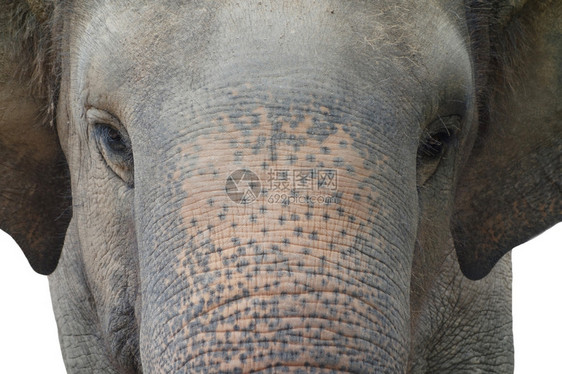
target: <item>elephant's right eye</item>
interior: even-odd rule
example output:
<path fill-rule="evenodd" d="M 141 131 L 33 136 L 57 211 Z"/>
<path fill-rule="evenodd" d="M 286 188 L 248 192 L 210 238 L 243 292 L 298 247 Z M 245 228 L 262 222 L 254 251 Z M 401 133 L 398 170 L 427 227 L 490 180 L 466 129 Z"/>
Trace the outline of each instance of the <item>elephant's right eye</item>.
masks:
<path fill-rule="evenodd" d="M 427 134 L 425 138 L 420 145 L 418 151 L 418 156 L 423 158 L 432 159 L 440 158 L 444 151 L 445 147 L 450 141 L 451 136 L 452 136 L 451 132 L 446 129 L 437 132 L 433 134 Z"/>
<path fill-rule="evenodd" d="M 105 112 L 95 109 L 89 109 L 87 115 L 88 119 L 91 123 L 92 133 L 99 151 L 108 167 L 130 187 L 134 187 L 134 167 L 132 147 L 129 136 L 123 126 L 112 116 Z"/>

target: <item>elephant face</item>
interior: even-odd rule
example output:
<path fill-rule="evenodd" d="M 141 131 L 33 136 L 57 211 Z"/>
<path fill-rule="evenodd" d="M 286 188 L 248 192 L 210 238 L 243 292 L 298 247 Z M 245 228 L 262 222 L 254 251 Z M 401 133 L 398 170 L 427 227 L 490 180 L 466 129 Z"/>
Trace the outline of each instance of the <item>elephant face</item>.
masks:
<path fill-rule="evenodd" d="M 307 369 L 359 372 L 403 372 L 412 368 L 412 343 L 421 327 L 416 316 L 422 315 L 456 241 L 463 271 L 471 278 L 483 277 L 506 250 L 505 243 L 520 241 L 559 220 L 559 195 L 543 190 L 539 218 L 520 235 L 502 235 L 508 228 L 490 232 L 487 226 L 504 216 L 487 215 L 481 228 L 478 220 L 484 210 L 469 207 L 490 200 L 479 183 L 492 148 L 495 130 L 489 128 L 491 96 L 489 72 L 496 62 L 478 45 L 482 19 L 460 2 L 343 2 L 301 3 L 264 1 L 230 2 L 193 1 L 185 4 L 98 2 L 94 5 L 60 4 L 51 10 L 53 39 L 59 40 L 56 127 L 70 175 L 73 214 L 58 269 L 51 277 L 51 286 L 67 367 L 77 371 L 85 363 L 99 370 L 180 372 L 185 371 L 224 372 Z M 557 140 L 545 141 L 542 134 L 526 140 L 543 146 L 538 154 L 553 171 Z M 511 163 L 513 153 L 505 160 L 495 151 L 496 166 Z M 517 127 L 505 139 L 520 139 Z M 86 347 L 92 358 L 84 359 L 80 344 Z M 475 191 L 485 195 L 484 200 L 474 199 Z M 552 120 L 543 126 L 552 133 Z M 473 229 L 475 240 L 466 239 Z"/>

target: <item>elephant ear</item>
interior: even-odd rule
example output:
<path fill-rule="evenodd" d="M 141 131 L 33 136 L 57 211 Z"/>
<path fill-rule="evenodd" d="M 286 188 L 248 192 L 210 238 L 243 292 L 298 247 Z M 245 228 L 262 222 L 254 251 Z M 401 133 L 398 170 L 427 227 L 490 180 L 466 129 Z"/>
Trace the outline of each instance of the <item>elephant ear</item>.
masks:
<path fill-rule="evenodd" d="M 562 220 L 561 176 L 562 142 L 562 1 L 517 1 L 511 0 L 497 6 L 495 12 L 472 24 L 475 41 L 475 68 L 486 73 L 478 75 L 479 131 L 473 149 L 458 179 L 452 231 L 458 257 L 462 271 L 468 278 L 479 279 L 487 275 L 498 260 L 515 246 L 528 240 Z M 473 21 L 485 12 L 473 9 Z M 498 2 L 490 1 L 488 7 Z"/>
<path fill-rule="evenodd" d="M 57 265 L 70 215 L 69 202 L 64 201 L 69 194 L 69 181 L 66 164 L 52 121 L 51 88 L 47 86 L 50 62 L 46 54 L 49 49 L 43 26 L 32 13 L 28 4 L 12 1 L 0 3 L 0 228 L 12 236 L 22 249 L 34 270 L 42 274 L 50 274 Z"/>

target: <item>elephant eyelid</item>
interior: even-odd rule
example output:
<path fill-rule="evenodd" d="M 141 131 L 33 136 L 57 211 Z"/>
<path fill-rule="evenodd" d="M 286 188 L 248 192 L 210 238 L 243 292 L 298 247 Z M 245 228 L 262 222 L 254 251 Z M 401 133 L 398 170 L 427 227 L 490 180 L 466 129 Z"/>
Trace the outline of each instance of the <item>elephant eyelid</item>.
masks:
<path fill-rule="evenodd" d="M 124 130 L 124 127 L 116 116 L 106 111 L 98 109 L 94 107 L 91 107 L 86 110 L 86 118 L 89 125 L 101 124 L 105 124 L 110 125 L 121 131 L 122 127 Z"/>
<path fill-rule="evenodd" d="M 433 133 L 441 130 L 445 130 L 453 135 L 460 131 L 461 127 L 462 120 L 462 116 L 454 114 L 456 115 L 441 116 L 437 116 L 437 118 L 432 121 L 426 128 L 427 132 Z"/>

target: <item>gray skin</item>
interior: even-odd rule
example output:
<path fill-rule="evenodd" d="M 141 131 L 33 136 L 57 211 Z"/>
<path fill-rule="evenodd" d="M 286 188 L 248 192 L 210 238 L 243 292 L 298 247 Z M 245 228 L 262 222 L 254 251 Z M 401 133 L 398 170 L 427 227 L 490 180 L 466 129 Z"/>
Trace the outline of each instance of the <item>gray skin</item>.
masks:
<path fill-rule="evenodd" d="M 69 373 L 250 372 L 462 373 L 512 372 L 511 279 L 510 249 L 560 221 L 562 1 L 492 1 L 482 4 L 459 1 L 223 1 L 170 2 L 112 1 L 49 3 L 28 5 L 14 1 L 2 4 L 0 84 L 0 226 L 16 239 L 37 271 L 51 274 L 49 280 L 65 364 Z M 268 182 L 268 170 L 337 170 L 337 188 L 324 193 L 337 199 L 331 203 L 275 201 L 275 185 Z M 262 179 L 262 195 L 251 204 L 237 204 L 224 193 L 228 174 L 237 169 L 250 169 Z M 56 116 L 56 126 L 40 126 Z"/>

